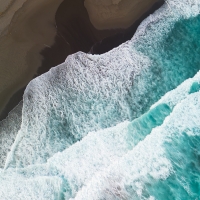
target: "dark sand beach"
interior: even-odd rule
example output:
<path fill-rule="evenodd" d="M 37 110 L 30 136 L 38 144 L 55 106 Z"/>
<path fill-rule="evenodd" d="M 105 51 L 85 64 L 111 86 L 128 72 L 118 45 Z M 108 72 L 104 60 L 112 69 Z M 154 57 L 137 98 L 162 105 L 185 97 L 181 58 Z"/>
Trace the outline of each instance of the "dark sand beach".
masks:
<path fill-rule="evenodd" d="M 151 6 L 154 6 L 152 5 L 158 1 L 156 0 L 95 0 L 85 0 L 84 3 L 89 15 L 90 20 L 94 27 L 99 30 L 110 29 L 122 28 L 125 29 L 129 27 L 144 13 L 148 11 Z"/>
<path fill-rule="evenodd" d="M 2 115 L 1 119 L 5 118 L 6 114 L 11 110 L 10 108 L 18 104 L 19 100 L 12 106 L 6 106 L 9 101 L 16 92 L 27 85 L 30 80 L 36 75 L 38 67 L 41 66 L 42 61 L 42 57 L 40 52 L 46 45 L 51 46 L 54 42 L 54 38 L 56 34 L 55 21 L 55 15 L 56 11 L 62 0 L 48 0 L 50 1 L 42 0 L 38 1 L 26 0 L 15 0 L 15 2 L 8 8 L 4 14 L 0 16 L 0 112 Z"/>
<path fill-rule="evenodd" d="M 133 23 L 129 28 L 125 29 L 123 29 L 118 33 L 112 36 L 106 38 L 93 45 L 89 52 L 92 54 L 101 54 L 107 52 L 112 49 L 127 41 L 131 39 L 136 31 L 141 22 L 156 10 L 161 7 L 164 3 L 166 1 L 162 0 L 160 0 L 155 3 L 154 3 L 152 7 L 150 7 L 148 11 L 142 14 L 143 15 Z"/>
<path fill-rule="evenodd" d="M 86 9 L 85 9 L 83 0 L 73 0 L 73 2 L 69 0 L 64 0 L 59 7 L 56 13 L 55 17 L 57 29 L 57 34 L 55 38 L 55 43 L 49 48 L 45 48 L 41 53 L 44 59 L 42 65 L 38 71 L 39 74 L 43 73 L 47 71 L 52 67 L 57 65 L 63 62 L 66 58 L 69 55 L 79 51 L 85 52 L 87 53 L 94 44 L 99 41 L 120 32 L 120 30 L 106 30 L 100 31 L 95 29 L 91 23 Z"/>
<path fill-rule="evenodd" d="M 69 55 L 76 52 L 81 51 L 88 53 L 97 54 L 101 54 L 106 52 L 126 41 L 132 38 L 138 26 L 148 15 L 152 13 L 161 6 L 164 2 L 164 0 L 160 0 L 152 6 L 147 9 L 128 29 L 102 30 L 95 29 L 91 23 L 86 9 L 85 9 L 83 0 L 64 0 L 58 7 L 55 13 L 55 23 L 52 21 L 49 22 L 52 29 L 55 30 L 54 42 L 41 42 L 43 45 L 43 51 L 41 48 L 39 55 L 35 52 L 38 52 L 39 48 L 38 47 L 34 53 L 34 48 L 32 48 L 32 55 L 30 52 L 28 57 L 26 56 L 31 62 L 30 69 L 25 73 L 20 76 L 21 84 L 13 90 L 8 88 L 9 98 L 9 102 L 6 98 L 7 105 L 0 102 L 4 108 L 0 116 L 0 120 L 4 119 L 8 114 L 22 99 L 25 86 L 31 79 L 46 72 L 51 68 L 63 62 L 66 58 Z"/>

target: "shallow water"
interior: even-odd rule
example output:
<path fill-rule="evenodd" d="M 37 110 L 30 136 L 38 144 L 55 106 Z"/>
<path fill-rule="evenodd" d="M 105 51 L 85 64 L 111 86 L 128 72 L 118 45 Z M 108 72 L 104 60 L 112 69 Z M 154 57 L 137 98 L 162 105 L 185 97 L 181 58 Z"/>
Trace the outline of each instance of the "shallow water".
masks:
<path fill-rule="evenodd" d="M 99 31 L 94 28 L 90 22 L 87 12 L 84 6 L 84 2 L 80 0 L 69 1 L 69 0 L 33 2 L 29 0 L 15 13 L 13 20 L 11 17 L 8 21 L 6 16 L 0 17 L 0 29 L 4 27 L 3 21 L 7 20 L 8 26 L 0 39 L 1 48 L 0 49 L 1 78 L 0 97 L 0 120 L 5 119 L 9 112 L 21 101 L 25 87 L 31 79 L 46 72 L 51 68 L 63 62 L 67 56 L 78 51 L 89 52 L 92 46 L 103 39 L 121 32 L 114 47 L 112 42 L 107 42 L 107 46 L 105 49 L 103 44 L 97 48 L 103 49 L 99 53 L 104 53 L 130 39 L 133 35 L 135 31 L 133 30 L 127 37 L 121 36 L 127 33 L 122 30 L 109 30 Z M 140 18 L 139 22 L 133 25 L 134 29 L 136 29 L 141 21 L 147 16 L 159 7 L 163 3 L 159 3 L 157 7 L 153 7 L 149 6 L 149 9 L 145 15 Z M 19 1 L 14 1 L 13 7 L 17 7 L 19 3 L 24 3 Z M 10 7 L 7 12 L 12 14 L 14 8 Z M 164 2 L 160 0 L 159 2 Z"/>
<path fill-rule="evenodd" d="M 199 161 L 200 129 L 200 74 L 199 57 L 200 45 L 198 40 L 200 27 L 200 3 L 184 0 L 181 5 L 177 0 L 171 0 L 154 14 L 143 21 L 133 38 L 129 41 L 102 55 L 93 55 L 79 52 L 68 57 L 65 62 L 31 81 L 27 87 L 24 96 L 22 109 L 20 103 L 17 110 L 12 112 L 11 121 L 19 114 L 22 118 L 14 124 L 10 131 L 10 120 L 4 121 L 4 133 L 11 132 L 13 144 L 6 144 L 1 148 L 2 168 L 0 175 L 1 182 L 0 195 L 2 199 L 61 199 L 93 200 L 104 199 L 147 199 L 151 200 L 158 199 L 198 199 L 200 195 L 199 191 L 200 185 L 199 179 L 200 169 Z M 7 135 L 3 134 L 0 139 L 4 142 Z"/>

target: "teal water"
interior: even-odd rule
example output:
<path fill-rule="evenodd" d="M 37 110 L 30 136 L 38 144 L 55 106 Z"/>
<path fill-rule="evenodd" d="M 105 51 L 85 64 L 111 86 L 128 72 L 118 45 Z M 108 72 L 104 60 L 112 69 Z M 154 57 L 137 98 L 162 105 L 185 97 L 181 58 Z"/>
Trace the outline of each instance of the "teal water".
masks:
<path fill-rule="evenodd" d="M 90 55 L 79 52 L 68 57 L 64 63 L 52 69 L 47 73 L 31 81 L 24 94 L 23 103 L 16 108 L 5 121 L 0 122 L 0 140 L 1 144 L 0 153 L 1 160 L 0 179 L 0 200 L 33 199 L 65 199 L 88 200 L 147 199 L 151 200 L 158 199 L 164 200 L 189 199 L 200 199 L 200 123 L 199 119 L 200 115 L 200 42 L 199 38 L 200 28 L 200 2 L 183 0 L 181 3 L 175 0 L 171 0 L 142 23 L 131 40 L 110 52 L 100 55 Z"/>

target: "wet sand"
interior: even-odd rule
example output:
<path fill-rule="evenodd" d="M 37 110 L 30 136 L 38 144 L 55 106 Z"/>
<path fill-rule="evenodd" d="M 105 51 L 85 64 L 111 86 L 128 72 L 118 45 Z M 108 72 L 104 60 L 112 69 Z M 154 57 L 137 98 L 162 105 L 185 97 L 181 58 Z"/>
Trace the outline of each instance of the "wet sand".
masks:
<path fill-rule="evenodd" d="M 6 29 L 10 24 L 13 17 L 23 5 L 27 0 L 0 0 L 0 36 L 4 35 L 2 33 L 2 32 L 6 33 Z"/>
<path fill-rule="evenodd" d="M 96 28 L 100 30 L 106 29 L 127 28 L 133 24 L 143 13 L 147 12 L 150 7 L 155 3 L 158 1 L 156 0 L 96 0 L 98 1 L 92 0 L 85 0 L 85 6 L 88 12 L 91 22 L 95 28 Z"/>
<path fill-rule="evenodd" d="M 110 50 L 128 40 L 132 38 L 139 25 L 147 16 L 151 14 L 161 6 L 164 2 L 164 0 L 159 0 L 152 6 L 148 7 L 148 10 L 141 15 L 128 29 L 99 30 L 95 29 L 91 23 L 87 11 L 84 6 L 84 2 L 81 0 L 73 0 L 73 3 L 69 0 L 64 0 L 57 10 L 56 14 L 57 34 L 55 38 L 55 44 L 49 48 L 45 48 L 41 53 L 44 58 L 41 69 L 40 67 L 37 73 L 41 74 L 47 71 L 51 68 L 61 63 L 65 60 L 68 55 L 74 53 L 78 51 L 95 54 L 101 54 L 106 52 Z"/>
<path fill-rule="evenodd" d="M 34 76 L 37 72 L 38 67 L 41 65 L 42 59 L 40 52 L 45 46 L 45 45 L 50 46 L 53 44 L 56 33 L 55 22 L 55 15 L 56 11 L 62 0 L 43 0 L 37 1 L 27 0 L 23 5 L 14 15 L 9 25 L 6 25 L 2 30 L 0 40 L 0 112 L 1 112 L 13 94 L 26 85 Z M 1 16 L 0 21 L 4 21 L 3 26 L 9 22 L 4 20 L 6 16 L 6 12 L 5 15 Z"/>
<path fill-rule="evenodd" d="M 161 7 L 164 3 L 166 1 L 162 0 L 159 0 L 150 7 L 148 11 L 144 13 L 128 28 L 124 30 L 121 30 L 121 32 L 114 35 L 110 37 L 106 38 L 99 42 L 93 45 L 89 52 L 92 54 L 101 54 L 105 52 L 107 52 L 112 49 L 129 40 L 132 38 L 141 22 L 156 10 Z"/>
<path fill-rule="evenodd" d="M 26 3 L 20 14 L 13 21 L 14 26 L 12 26 L 4 37 L 9 37 L 5 39 L 0 38 L 0 72 L 2 72 L 7 76 L 0 74 L 0 85 L 4 83 L 4 87 L 0 87 L 0 109 L 4 108 L 0 116 L 0 120 L 4 119 L 13 108 L 21 101 L 25 87 L 24 86 L 34 77 L 46 72 L 51 68 L 63 62 L 68 55 L 78 51 L 89 52 L 96 54 L 104 53 L 130 39 L 133 35 L 141 21 L 161 6 L 161 4 L 157 4 L 157 6 L 149 7 L 147 12 L 138 19 L 130 28 L 125 30 L 121 29 L 109 30 L 96 30 L 91 23 L 86 9 L 85 9 L 83 0 L 65 0 L 61 3 L 60 1 L 58 8 L 58 0 L 49 0 L 45 2 L 36 3 L 32 2 Z M 55 21 L 52 19 L 55 13 Z M 7 66 L 7 70 L 1 66 Z M 24 19 L 22 18 L 25 16 L 29 16 Z M 3 81 L 1 78 L 6 77 Z M 164 0 L 160 1 L 158 2 L 164 2 Z M 13 59 L 8 60 L 9 57 Z M 53 37 L 55 37 L 53 43 Z M 3 41 L 6 41 L 4 45 Z M 32 3 L 36 5 L 31 5 Z"/>
<path fill-rule="evenodd" d="M 4 14 L 9 8 L 12 4 L 14 0 L 10 0 L 4 1 L 6 0 L 0 0 L 0 6 L 1 4 L 0 9 L 0 16 Z"/>
<path fill-rule="evenodd" d="M 45 48 L 41 53 L 44 58 L 41 69 L 40 67 L 37 73 L 41 74 L 47 71 L 51 68 L 61 63 L 65 60 L 68 55 L 75 53 L 79 51 L 85 52 L 89 52 L 91 47 L 97 42 L 105 38 L 113 35 L 120 32 L 120 30 L 108 30 L 100 31 L 95 29 L 91 23 L 86 9 L 85 9 L 83 0 L 64 0 L 59 7 L 56 13 L 55 17 L 57 29 L 57 34 L 55 38 L 55 44 L 49 48 Z"/>

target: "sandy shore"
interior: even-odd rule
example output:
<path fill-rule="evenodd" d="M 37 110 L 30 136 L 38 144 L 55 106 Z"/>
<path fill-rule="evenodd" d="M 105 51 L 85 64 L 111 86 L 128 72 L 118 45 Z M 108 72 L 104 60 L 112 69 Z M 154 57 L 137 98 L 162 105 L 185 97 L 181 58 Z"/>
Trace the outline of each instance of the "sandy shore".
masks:
<path fill-rule="evenodd" d="M 12 19 L 15 14 L 23 5 L 27 0 L 0 0 L 0 34 L 2 37 L 2 33 L 10 24 Z"/>
<path fill-rule="evenodd" d="M 51 68 L 63 62 L 67 56 L 78 51 L 89 52 L 99 54 L 104 53 L 130 39 L 133 35 L 141 21 L 156 10 L 161 4 L 153 8 L 151 6 L 147 7 L 147 12 L 142 13 L 139 19 L 127 30 L 118 29 L 106 30 L 97 30 L 91 23 L 86 9 L 84 6 L 84 0 L 41 0 L 37 2 L 30 0 L 23 4 L 22 3 L 23 0 L 15 0 L 15 3 L 21 1 L 22 8 L 18 10 L 8 27 L 4 29 L 0 38 L 0 111 L 2 111 L 0 115 L 0 120 L 4 119 L 13 108 L 21 101 L 25 87 L 32 78 L 46 72 Z M 2 18 L 0 16 L 0 29 L 1 27 Z M 9 20 L 5 20 L 8 25 Z M 157 0 L 160 2 L 165 0 Z M 13 4 L 9 9 L 15 5 Z"/>
<path fill-rule="evenodd" d="M 132 24 L 145 12 L 158 0 L 97 0 L 85 0 L 85 6 L 88 12 L 91 22 L 94 26 L 96 28 L 100 30 L 106 29 L 127 28 Z"/>
<path fill-rule="evenodd" d="M 5 0 L 7 1 L 3 0 L 0 0 L 0 6 L 1 4 L 0 9 L 0 16 L 4 14 L 2 13 L 5 13 L 7 11 L 14 1 L 15 0 Z"/>
<path fill-rule="evenodd" d="M 90 52 L 92 54 L 101 54 L 110 50 L 131 39 L 137 30 L 137 29 L 141 22 L 156 10 L 158 9 L 163 5 L 165 1 L 163 0 L 159 0 L 155 3 L 134 22 L 129 28 L 121 30 L 121 32 L 114 35 L 106 38 L 102 40 L 91 47 Z"/>
<path fill-rule="evenodd" d="M 36 73 L 38 68 L 41 64 L 42 60 L 42 56 L 40 55 L 40 51 L 46 46 L 50 46 L 53 44 L 56 33 L 55 22 L 55 15 L 56 11 L 62 0 L 39 0 L 35 1 L 29 0 L 24 3 L 23 1 L 18 2 L 18 9 L 13 7 L 14 3 L 0 18 L 1 35 L 0 40 L 0 112 L 2 110 L 12 95 L 18 90 L 24 86 L 33 78 Z M 15 12 L 11 14 L 10 18 L 8 18 L 8 14 L 11 8 L 15 10 Z M 11 18 L 11 21 L 8 20 Z M 20 9 L 20 5 L 22 6 Z"/>

